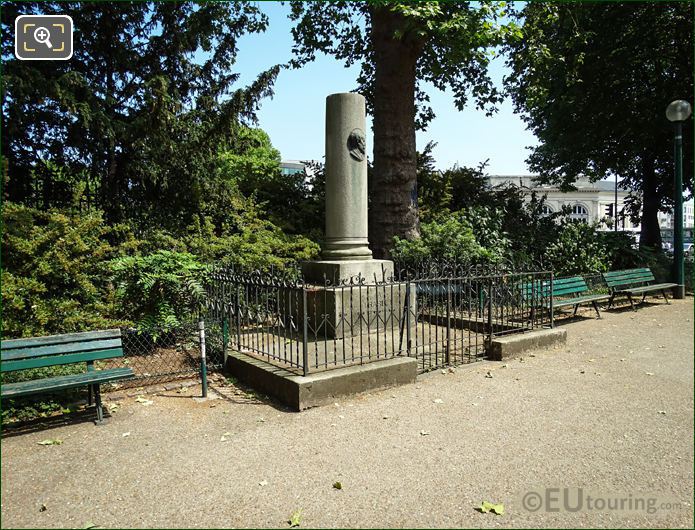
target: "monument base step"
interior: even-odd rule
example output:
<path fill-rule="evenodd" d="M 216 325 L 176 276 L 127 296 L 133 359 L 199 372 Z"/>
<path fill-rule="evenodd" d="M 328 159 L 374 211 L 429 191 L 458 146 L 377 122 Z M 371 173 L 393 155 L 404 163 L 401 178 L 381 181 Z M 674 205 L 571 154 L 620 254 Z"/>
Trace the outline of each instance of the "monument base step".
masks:
<path fill-rule="evenodd" d="M 415 382 L 418 370 L 417 358 L 407 357 L 396 357 L 360 365 L 354 365 L 301 376 L 283 368 L 278 367 L 252 356 L 237 352 L 229 352 L 226 361 L 226 368 L 232 375 L 260 392 L 270 395 L 296 411 L 327 404 L 332 404 L 336 399 L 359 393 L 401 385 Z"/>

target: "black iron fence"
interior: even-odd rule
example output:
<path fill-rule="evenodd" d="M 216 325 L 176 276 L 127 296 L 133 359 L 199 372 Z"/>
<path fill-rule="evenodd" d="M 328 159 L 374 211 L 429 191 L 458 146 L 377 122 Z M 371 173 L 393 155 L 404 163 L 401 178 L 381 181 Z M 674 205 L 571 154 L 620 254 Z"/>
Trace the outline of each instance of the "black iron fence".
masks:
<path fill-rule="evenodd" d="M 552 325 L 552 303 L 547 289 L 535 287 L 552 283 L 552 272 L 521 272 L 431 265 L 424 268 L 400 269 L 393 273 L 385 270 L 372 278 L 356 277 L 324 280 L 320 285 L 305 282 L 297 270 L 264 273 L 229 270 L 217 270 L 211 274 L 208 290 L 208 316 L 222 324 L 224 348 L 254 355 L 301 374 L 400 356 L 417 357 L 421 372 L 452 364 L 468 363 L 484 358 L 490 341 L 496 336 Z"/>

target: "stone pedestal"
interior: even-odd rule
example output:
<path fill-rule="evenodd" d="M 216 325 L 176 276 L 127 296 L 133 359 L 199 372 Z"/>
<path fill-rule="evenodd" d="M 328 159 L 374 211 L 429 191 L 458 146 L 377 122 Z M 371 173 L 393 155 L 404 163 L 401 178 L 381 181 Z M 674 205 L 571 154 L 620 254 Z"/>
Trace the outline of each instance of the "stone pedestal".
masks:
<path fill-rule="evenodd" d="M 337 285 L 350 282 L 357 283 L 360 275 L 366 283 L 371 284 L 378 282 L 392 281 L 394 270 L 393 262 L 389 260 L 371 260 L 352 260 L 348 261 L 326 260 L 307 262 L 302 263 L 303 277 L 307 283 L 318 286 Z"/>
<path fill-rule="evenodd" d="M 307 321 L 308 339 L 313 342 L 327 340 L 355 338 L 358 342 L 360 336 L 366 341 L 380 340 L 385 347 L 398 349 L 399 344 L 405 345 L 408 334 L 407 327 L 413 328 L 417 319 L 416 284 L 410 284 L 409 294 L 407 283 L 397 283 L 375 284 L 369 285 L 349 285 L 334 287 L 307 287 Z M 304 315 L 297 315 L 297 322 L 303 322 Z M 375 334 L 380 335 L 382 339 L 367 338 Z M 350 344 L 354 348 L 358 343 Z"/>

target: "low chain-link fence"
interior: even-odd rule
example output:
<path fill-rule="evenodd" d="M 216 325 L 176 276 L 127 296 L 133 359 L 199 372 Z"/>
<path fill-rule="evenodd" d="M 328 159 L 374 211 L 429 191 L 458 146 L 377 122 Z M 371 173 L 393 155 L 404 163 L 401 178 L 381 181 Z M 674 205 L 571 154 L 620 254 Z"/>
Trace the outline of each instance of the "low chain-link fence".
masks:
<path fill-rule="evenodd" d="M 175 326 L 147 328 L 129 327 L 121 327 L 124 356 L 104 362 L 104 366 L 109 368 L 122 367 L 130 367 L 136 376 L 132 379 L 120 382 L 119 387 L 152 385 L 177 379 L 197 376 L 201 370 L 201 357 L 199 323 L 198 319 L 192 318 L 188 321 Z M 208 370 L 220 370 L 224 362 L 224 335 L 221 322 L 206 318 L 204 324 L 207 365 Z"/>

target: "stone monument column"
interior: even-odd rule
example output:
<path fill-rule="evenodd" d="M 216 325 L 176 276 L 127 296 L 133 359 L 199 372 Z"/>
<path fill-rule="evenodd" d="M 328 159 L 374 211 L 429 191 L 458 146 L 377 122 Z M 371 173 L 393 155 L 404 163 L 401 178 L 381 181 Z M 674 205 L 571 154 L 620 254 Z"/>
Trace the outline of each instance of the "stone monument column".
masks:
<path fill-rule="evenodd" d="M 325 242 L 322 254 L 323 260 L 368 260 L 373 257 L 368 245 L 368 211 L 366 138 L 365 134 L 366 114 L 365 97 L 356 93 L 340 93 L 328 96 L 326 100 L 325 166 L 326 184 L 326 197 Z"/>
<path fill-rule="evenodd" d="M 410 284 L 410 293 L 406 283 L 393 280 L 394 264 L 389 260 L 374 260 L 368 245 L 368 204 L 366 126 L 366 108 L 364 96 L 354 93 L 330 94 L 326 99 L 326 200 L 325 239 L 320 260 L 302 263 L 302 271 L 306 284 L 303 289 L 307 310 L 300 313 L 300 307 L 295 307 L 297 321 L 306 323 L 310 334 L 338 340 L 346 337 L 363 336 L 370 342 L 378 329 L 385 336 L 401 338 L 408 322 L 412 326 L 416 321 L 416 284 Z"/>
<path fill-rule="evenodd" d="M 368 283 L 374 283 L 375 278 L 380 281 L 393 275 L 393 262 L 386 260 L 374 260 L 368 245 L 368 201 L 366 127 L 366 106 L 364 97 L 356 93 L 340 93 L 329 95 L 326 99 L 326 131 L 325 146 L 326 201 L 325 238 L 320 261 L 306 262 L 301 265 L 306 280 L 322 286 L 327 279 L 332 284 L 360 276 Z"/>

